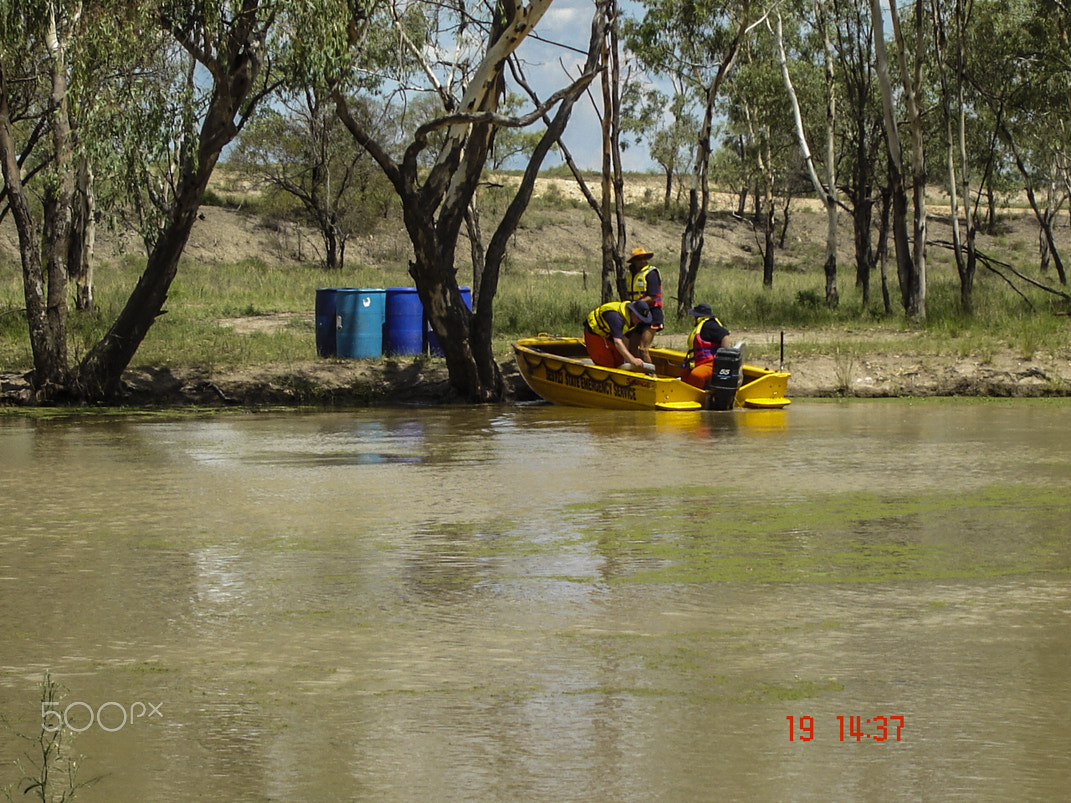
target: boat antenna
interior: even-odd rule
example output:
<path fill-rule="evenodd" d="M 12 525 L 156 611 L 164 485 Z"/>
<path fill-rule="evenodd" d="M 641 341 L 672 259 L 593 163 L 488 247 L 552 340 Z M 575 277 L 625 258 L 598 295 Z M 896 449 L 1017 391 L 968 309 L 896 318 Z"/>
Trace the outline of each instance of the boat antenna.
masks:
<path fill-rule="evenodd" d="M 779 371 L 783 373 L 784 367 L 784 332 L 785 331 L 781 330 L 780 335 L 780 356 Z"/>

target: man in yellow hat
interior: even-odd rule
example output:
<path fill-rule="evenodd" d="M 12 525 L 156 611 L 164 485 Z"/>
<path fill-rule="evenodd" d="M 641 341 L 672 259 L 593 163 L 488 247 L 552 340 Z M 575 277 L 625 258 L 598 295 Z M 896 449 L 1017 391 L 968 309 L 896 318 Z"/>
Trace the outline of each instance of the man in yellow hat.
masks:
<path fill-rule="evenodd" d="M 635 247 L 628 261 L 630 272 L 627 301 L 644 301 L 650 309 L 652 317 L 651 325 L 644 327 L 636 333 L 636 340 L 632 345 L 645 362 L 651 362 L 648 350 L 656 332 L 662 329 L 664 325 L 661 278 L 658 269 L 650 265 L 648 261 L 654 253 L 642 247 Z"/>

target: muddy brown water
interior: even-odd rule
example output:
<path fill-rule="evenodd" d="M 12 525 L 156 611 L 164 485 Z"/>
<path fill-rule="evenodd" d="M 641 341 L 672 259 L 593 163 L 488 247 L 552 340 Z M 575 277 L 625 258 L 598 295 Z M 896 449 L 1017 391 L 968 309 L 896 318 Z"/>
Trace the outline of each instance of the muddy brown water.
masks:
<path fill-rule="evenodd" d="M 586 411 L 540 405 L 485 409 L 420 409 L 143 420 L 0 421 L 0 715 L 0 787 L 17 783 L 29 744 L 15 737 L 63 722 L 78 732 L 67 745 L 81 758 L 82 801 L 211 800 L 592 800 L 1063 799 L 1071 784 L 1071 403 L 1020 400 L 1003 402 L 798 402 L 784 411 L 689 414 Z M 44 715 L 37 686 L 46 667 L 67 691 Z"/>

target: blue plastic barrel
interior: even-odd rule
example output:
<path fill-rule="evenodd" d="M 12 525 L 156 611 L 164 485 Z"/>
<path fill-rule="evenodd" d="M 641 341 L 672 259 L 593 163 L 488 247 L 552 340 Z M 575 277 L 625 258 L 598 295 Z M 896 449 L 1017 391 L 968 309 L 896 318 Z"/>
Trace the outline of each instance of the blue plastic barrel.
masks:
<path fill-rule="evenodd" d="M 426 318 L 426 316 L 424 326 L 426 332 L 427 346 L 429 353 L 435 356 L 444 356 L 437 337 Z M 468 309 L 472 311 L 472 289 L 464 286 L 459 288 L 463 301 Z"/>
<path fill-rule="evenodd" d="M 337 293 L 341 288 L 317 288 L 315 299 L 315 322 L 316 351 L 319 357 L 328 357 L 335 356 L 337 352 Z"/>
<path fill-rule="evenodd" d="M 336 310 L 338 318 L 337 343 L 337 353 L 340 358 L 377 358 L 382 356 L 383 338 L 383 326 L 385 318 L 385 290 L 364 288 L 359 289 L 345 288 L 336 292 Z"/>
<path fill-rule="evenodd" d="M 423 347 L 424 322 L 423 307 L 415 287 L 394 287 L 386 289 L 386 321 L 384 335 L 384 352 L 389 355 L 416 355 L 422 353 Z"/>

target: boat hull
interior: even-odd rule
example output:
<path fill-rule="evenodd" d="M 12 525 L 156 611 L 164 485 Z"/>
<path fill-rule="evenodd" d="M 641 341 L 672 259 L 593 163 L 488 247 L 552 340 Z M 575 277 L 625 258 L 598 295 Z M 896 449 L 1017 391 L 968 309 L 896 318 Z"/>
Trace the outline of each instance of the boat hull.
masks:
<path fill-rule="evenodd" d="M 656 373 L 650 374 L 629 370 L 604 368 L 591 364 L 582 339 L 537 337 L 515 341 L 514 347 L 518 368 L 529 387 L 544 400 L 561 405 L 606 409 L 695 411 L 707 408 L 707 392 L 680 380 L 685 353 L 673 350 L 651 347 L 650 354 Z M 788 373 L 745 364 L 741 369 L 741 384 L 734 399 L 736 407 L 779 408 L 788 405 L 787 390 Z"/>

